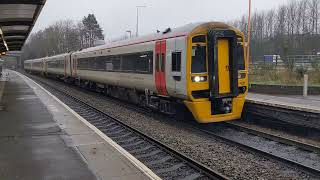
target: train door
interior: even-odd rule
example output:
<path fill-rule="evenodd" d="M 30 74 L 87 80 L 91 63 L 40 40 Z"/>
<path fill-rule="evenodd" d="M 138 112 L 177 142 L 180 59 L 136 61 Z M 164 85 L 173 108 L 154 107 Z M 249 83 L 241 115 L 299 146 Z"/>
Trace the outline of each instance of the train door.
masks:
<path fill-rule="evenodd" d="M 156 44 L 155 50 L 156 54 L 155 69 L 155 81 L 157 90 L 159 95 L 167 96 L 166 83 L 166 71 L 165 67 L 166 63 L 166 40 L 162 40 L 164 41 L 157 41 Z"/>
<path fill-rule="evenodd" d="M 174 43 L 174 51 L 171 52 L 171 76 L 174 82 L 174 94 L 178 95 L 179 94 L 185 94 L 186 86 L 185 88 L 186 83 L 185 78 L 185 73 L 184 68 L 185 70 L 185 64 L 183 60 L 185 57 L 184 49 L 186 49 L 185 42 L 186 42 L 185 37 L 180 37 L 182 38 L 175 38 Z"/>
<path fill-rule="evenodd" d="M 42 70 L 44 76 L 47 72 L 47 63 L 45 59 L 43 59 L 42 62 Z"/>
<path fill-rule="evenodd" d="M 71 61 L 72 65 L 71 63 L 72 68 L 71 75 L 72 77 L 76 77 L 77 73 L 77 60 L 75 56 L 71 56 Z"/>
<path fill-rule="evenodd" d="M 208 38 L 209 40 L 209 66 L 210 84 L 211 98 L 218 99 L 224 98 L 235 97 L 239 95 L 238 88 L 238 71 L 236 53 L 237 37 L 234 31 L 228 30 L 209 30 Z"/>
<path fill-rule="evenodd" d="M 72 77 L 72 54 L 70 54 L 68 64 L 69 68 L 69 72 L 68 70 L 69 73 L 69 76 Z"/>
<path fill-rule="evenodd" d="M 66 63 L 65 61 L 66 65 L 66 77 L 72 77 L 72 53 L 71 53 L 67 55 L 66 58 Z"/>
<path fill-rule="evenodd" d="M 218 52 L 217 56 L 219 57 L 217 58 L 218 64 L 218 75 L 219 81 L 218 79 L 219 85 L 219 94 L 229 94 L 231 90 L 230 83 L 230 70 L 229 65 L 230 61 L 229 52 L 229 40 L 225 38 L 222 38 L 217 40 L 217 44 Z"/>
<path fill-rule="evenodd" d="M 65 56 L 64 61 L 64 76 L 67 77 L 67 58 L 68 60 L 67 56 Z"/>

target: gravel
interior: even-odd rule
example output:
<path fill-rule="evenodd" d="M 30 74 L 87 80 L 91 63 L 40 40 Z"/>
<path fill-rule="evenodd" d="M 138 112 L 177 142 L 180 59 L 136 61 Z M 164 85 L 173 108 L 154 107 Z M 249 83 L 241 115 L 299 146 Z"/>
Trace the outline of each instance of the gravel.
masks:
<path fill-rule="evenodd" d="M 308 151 L 289 145 L 281 143 L 261 137 L 240 131 L 230 128 L 223 128 L 223 131 L 215 128 L 215 134 L 221 137 L 223 137 L 247 146 L 272 154 L 275 156 L 284 158 L 294 162 L 296 162 L 320 171 L 320 154 L 313 152 Z"/>
<path fill-rule="evenodd" d="M 262 157 L 258 154 L 253 154 L 214 138 L 210 138 L 207 134 L 186 127 L 184 123 L 175 121 L 171 119 L 158 116 L 151 116 L 144 113 L 133 110 L 122 105 L 122 102 L 117 102 L 109 100 L 102 95 L 94 93 L 81 91 L 74 87 L 71 87 L 59 82 L 47 80 L 66 90 L 73 93 L 74 95 L 92 105 L 135 128 L 156 139 L 159 141 L 168 145 L 174 149 L 184 153 L 189 157 L 194 159 L 206 165 L 211 168 L 216 170 L 232 179 L 317 179 L 319 178 L 279 162 Z"/>
<path fill-rule="evenodd" d="M 258 124 L 253 124 L 243 121 L 237 121 L 232 123 L 237 124 L 238 124 L 242 126 L 248 127 L 248 128 L 263 132 L 264 132 L 289 139 L 291 139 L 300 142 L 309 144 L 320 147 L 320 137 L 317 138 L 319 139 L 313 139 L 299 135 L 294 134 L 285 132 L 281 130 L 274 129 L 268 128 L 270 127 L 265 127 Z"/>

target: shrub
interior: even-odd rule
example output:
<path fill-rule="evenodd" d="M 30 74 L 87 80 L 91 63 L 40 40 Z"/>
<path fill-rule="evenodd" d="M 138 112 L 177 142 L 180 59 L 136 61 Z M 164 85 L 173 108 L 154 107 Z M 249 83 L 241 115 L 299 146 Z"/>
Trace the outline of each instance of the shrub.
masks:
<path fill-rule="evenodd" d="M 311 65 L 314 70 L 319 70 L 320 68 L 320 56 L 318 56 L 311 59 Z"/>
<path fill-rule="evenodd" d="M 305 77 L 304 76 L 308 71 L 308 69 L 306 67 L 300 66 L 298 67 L 297 67 L 295 71 L 296 71 L 297 75 L 297 78 L 301 79 L 301 78 Z"/>

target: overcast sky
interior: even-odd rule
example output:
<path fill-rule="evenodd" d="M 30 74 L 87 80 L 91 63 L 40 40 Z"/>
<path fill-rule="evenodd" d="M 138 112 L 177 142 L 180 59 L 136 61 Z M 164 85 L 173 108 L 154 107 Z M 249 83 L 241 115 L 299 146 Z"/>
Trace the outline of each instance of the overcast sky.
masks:
<path fill-rule="evenodd" d="M 248 0 L 125 0 L 48 0 L 33 30 L 33 32 L 43 29 L 59 20 L 68 19 L 79 21 L 87 14 L 92 13 L 96 15 L 98 21 L 102 27 L 105 35 L 107 39 L 114 38 L 124 35 L 126 30 L 131 30 L 134 34 L 136 27 L 136 6 L 141 5 L 148 6 L 140 11 L 140 19 L 139 28 L 140 34 L 146 34 L 155 32 L 157 29 L 162 30 L 168 27 L 176 27 L 193 22 L 212 21 L 229 21 L 235 19 L 248 12 Z M 276 8 L 289 0 L 253 0 L 253 11 L 260 10 L 266 10 Z"/>

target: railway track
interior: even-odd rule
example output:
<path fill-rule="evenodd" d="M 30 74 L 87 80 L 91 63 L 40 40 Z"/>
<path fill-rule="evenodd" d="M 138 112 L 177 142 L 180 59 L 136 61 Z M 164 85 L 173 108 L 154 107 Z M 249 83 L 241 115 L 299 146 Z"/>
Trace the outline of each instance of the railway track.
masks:
<path fill-rule="evenodd" d="M 315 174 L 320 177 L 320 166 L 312 165 L 312 162 L 306 163 L 301 162 L 282 156 L 273 153 L 265 149 L 260 149 L 256 147 L 249 145 L 244 142 L 240 142 L 236 139 L 232 139 L 225 134 L 221 134 L 217 133 L 217 128 L 212 128 L 208 126 L 203 126 L 196 124 L 187 122 L 189 123 L 185 123 L 190 129 L 194 131 L 195 129 L 202 132 L 207 134 L 209 137 L 219 139 L 229 144 L 237 146 L 246 151 L 252 152 L 257 154 L 261 154 L 264 157 L 281 162 L 288 165 L 295 167 L 309 173 Z M 317 157 L 319 156 L 319 147 L 310 144 L 304 143 L 290 139 L 288 139 L 261 131 L 256 130 L 241 126 L 231 122 L 232 123 L 222 123 L 223 128 L 231 128 L 239 132 L 244 132 L 248 134 L 266 139 L 266 142 L 270 142 L 270 141 L 288 146 L 291 148 L 299 148 L 302 150 L 306 150 L 311 152 L 301 152 L 306 154 L 315 152 Z M 139 112 L 151 114 L 150 112 L 142 108 L 137 107 L 125 102 L 121 101 L 120 105 L 129 108 Z M 119 103 L 119 100 L 113 98 L 105 97 L 104 96 L 105 100 L 117 102 Z"/>
<path fill-rule="evenodd" d="M 37 79 L 40 83 L 45 85 L 49 89 L 60 99 L 72 109 L 89 122 L 100 130 L 143 163 L 152 170 L 160 177 L 164 179 L 228 179 L 227 177 L 214 170 L 211 169 L 195 160 L 194 160 L 149 136 L 134 128 L 133 128 L 114 117 L 107 114 L 71 94 L 56 87 L 38 78 Z"/>
<path fill-rule="evenodd" d="M 272 134 L 268 132 L 262 131 L 258 129 L 249 127 L 243 124 L 242 124 L 235 122 L 225 122 L 227 123 L 223 123 L 227 126 L 244 132 L 262 137 L 266 138 L 267 139 L 282 143 L 290 145 L 309 151 L 320 153 L 320 146 L 313 144 L 305 142 L 303 142 L 290 138 L 285 137 L 278 135 Z"/>
<path fill-rule="evenodd" d="M 233 136 L 227 136 L 231 133 L 223 133 L 219 127 L 213 127 L 194 124 L 195 125 L 191 128 L 195 128 L 202 132 L 206 133 L 211 136 L 236 146 L 244 150 L 251 152 L 260 154 L 267 158 L 276 160 L 285 164 L 287 164 L 303 170 L 306 172 L 310 172 L 320 177 L 320 161 L 316 161 L 320 159 L 319 151 L 320 151 L 319 147 L 274 135 L 264 132 L 251 129 L 243 126 L 237 125 L 234 123 L 225 123 L 221 126 L 226 126 L 235 129 L 241 133 L 235 133 Z M 286 149 L 294 151 L 294 154 L 289 154 L 289 150 L 286 155 L 280 151 Z M 257 143 L 256 137 L 264 140 L 260 142 L 264 144 L 262 145 Z M 271 146 L 276 145 L 279 151 L 279 152 Z M 253 142 L 248 142 L 246 138 L 250 141 Z M 239 139 L 239 134 L 241 137 Z M 223 129 L 224 131 L 227 129 Z"/>

